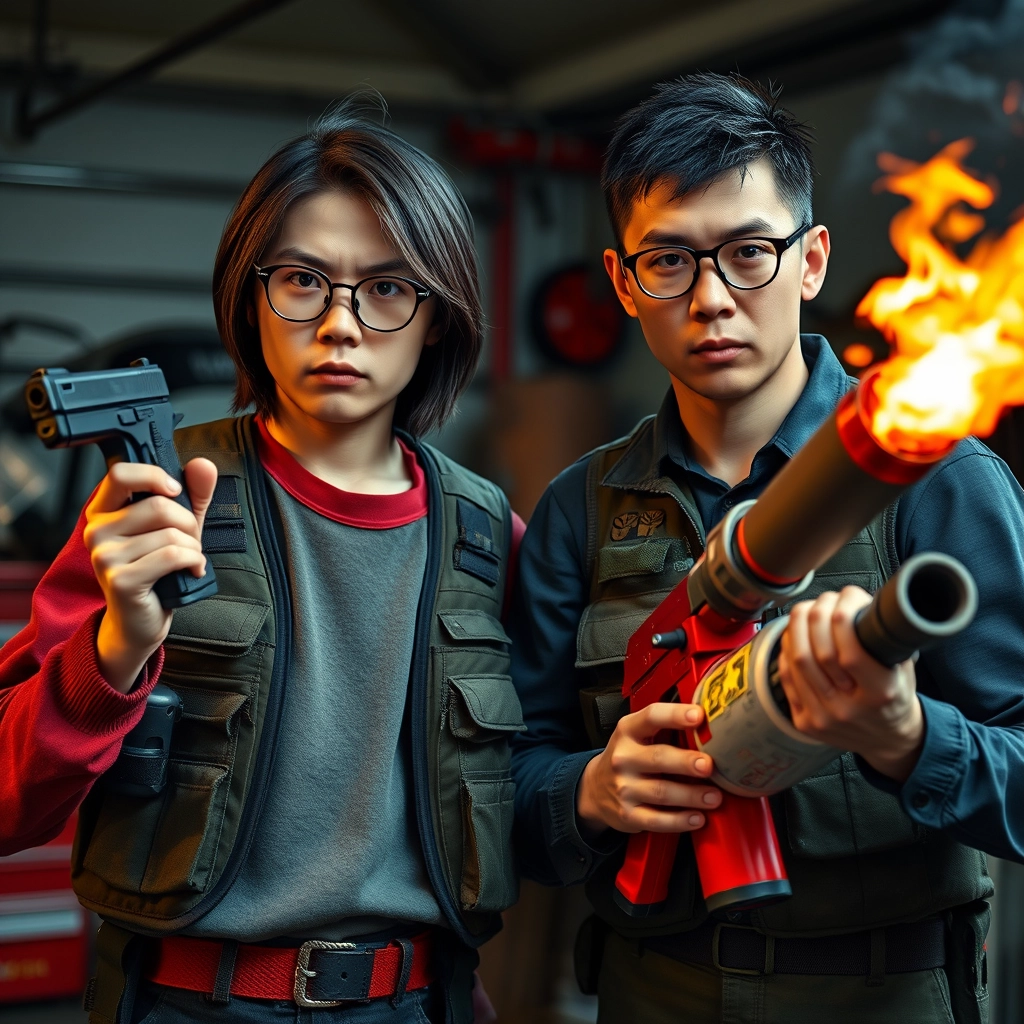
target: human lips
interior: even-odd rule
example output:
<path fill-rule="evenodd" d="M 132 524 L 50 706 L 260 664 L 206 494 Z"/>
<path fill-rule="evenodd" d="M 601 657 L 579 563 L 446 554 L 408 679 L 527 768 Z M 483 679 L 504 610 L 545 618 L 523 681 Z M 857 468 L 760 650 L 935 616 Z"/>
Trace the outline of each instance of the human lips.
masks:
<path fill-rule="evenodd" d="M 360 380 L 365 379 L 366 375 L 347 363 L 342 363 L 327 362 L 314 367 L 310 372 L 311 376 L 324 383 L 335 385 L 349 385 L 354 384 Z"/>
<path fill-rule="evenodd" d="M 706 339 L 695 346 L 690 352 L 704 362 L 715 363 L 723 363 L 735 358 L 741 351 L 748 347 L 745 343 L 730 338 Z"/>

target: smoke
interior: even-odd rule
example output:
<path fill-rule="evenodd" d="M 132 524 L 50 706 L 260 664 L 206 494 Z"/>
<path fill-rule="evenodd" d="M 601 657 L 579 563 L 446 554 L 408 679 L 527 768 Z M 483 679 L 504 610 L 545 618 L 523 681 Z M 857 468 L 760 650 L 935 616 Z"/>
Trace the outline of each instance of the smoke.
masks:
<path fill-rule="evenodd" d="M 1024 200 L 1024 12 L 1024 0 L 1008 0 L 998 17 L 985 17 L 953 12 L 912 37 L 909 61 L 889 75 L 879 94 L 866 129 L 851 141 L 836 188 L 847 197 L 865 193 L 878 176 L 877 155 L 885 150 L 918 161 L 925 161 L 950 141 L 971 136 L 977 144 L 965 163 L 986 178 L 994 177 L 1000 184 L 1000 197 L 985 215 L 990 226 L 1002 229 L 1010 215 Z"/>
<path fill-rule="evenodd" d="M 889 242 L 889 221 L 907 203 L 903 197 L 877 194 L 872 187 L 882 174 L 876 159 L 881 151 L 924 163 L 949 142 L 969 136 L 977 143 L 963 163 L 968 170 L 996 186 L 997 200 L 982 213 L 988 229 L 1001 233 L 1024 208 L 1024 0 L 1009 0 L 995 17 L 961 12 L 948 13 L 911 37 L 909 57 L 883 79 L 861 127 L 849 140 L 834 176 L 822 186 L 819 214 L 832 231 L 834 244 L 827 285 L 811 311 L 821 322 L 807 324 L 827 331 L 840 346 L 866 337 L 849 335 L 854 308 L 878 276 L 903 274 L 904 266 Z M 842 110 L 839 118 L 857 115 Z"/>

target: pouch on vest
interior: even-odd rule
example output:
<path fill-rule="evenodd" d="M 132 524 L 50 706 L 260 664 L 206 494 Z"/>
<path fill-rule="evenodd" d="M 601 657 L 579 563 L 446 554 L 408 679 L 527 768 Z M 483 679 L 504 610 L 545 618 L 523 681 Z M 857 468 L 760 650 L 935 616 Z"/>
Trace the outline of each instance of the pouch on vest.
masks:
<path fill-rule="evenodd" d="M 579 689 L 579 696 L 584 724 L 590 744 L 596 748 L 607 744 L 619 719 L 628 712 L 628 703 L 621 694 L 621 668 L 629 638 L 692 566 L 693 560 L 683 543 L 671 537 L 649 536 L 634 541 L 630 535 L 631 527 L 623 524 L 616 529 L 626 539 L 598 548 L 594 570 L 598 586 L 610 585 L 610 596 L 600 598 L 585 608 L 577 632 L 577 655 L 575 666 L 609 681 Z"/>
<path fill-rule="evenodd" d="M 508 636 L 500 622 L 489 613 L 476 609 L 439 611 L 438 615 L 446 642 L 434 648 L 434 657 L 440 662 L 438 676 L 445 685 L 444 724 L 454 743 L 440 745 L 438 754 L 444 774 L 455 783 L 443 788 L 456 791 L 463 832 L 463 846 L 458 899 L 463 911 L 485 912 L 498 911 L 514 903 L 518 895 L 518 882 L 510 854 L 515 790 L 509 767 L 509 737 L 525 728 L 520 703 L 509 674 Z"/>
<path fill-rule="evenodd" d="M 227 805 L 228 786 L 240 730 L 252 727 L 250 706 L 255 683 L 238 693 L 238 680 L 227 673 L 227 660 L 253 660 L 254 671 L 262 655 L 254 642 L 270 609 L 265 604 L 217 595 L 177 611 L 166 643 L 168 657 L 161 680 L 181 698 L 181 717 L 176 725 L 168 762 L 166 784 L 159 796 L 149 799 L 108 791 L 99 787 L 87 798 L 82 821 L 82 868 L 113 888 L 155 897 L 176 893 L 203 894 L 211 879 Z"/>

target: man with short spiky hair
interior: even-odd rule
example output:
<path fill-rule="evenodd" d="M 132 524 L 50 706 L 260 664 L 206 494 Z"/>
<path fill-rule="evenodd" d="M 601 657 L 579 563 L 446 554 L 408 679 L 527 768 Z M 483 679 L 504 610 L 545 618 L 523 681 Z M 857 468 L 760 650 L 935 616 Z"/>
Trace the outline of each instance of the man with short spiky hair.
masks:
<path fill-rule="evenodd" d="M 625 310 L 637 319 L 671 386 L 659 411 L 627 436 L 584 457 L 554 480 L 537 506 L 522 547 L 513 621 L 513 672 L 529 730 L 515 742 L 516 828 L 524 873 L 552 885 L 585 882 L 595 914 L 581 929 L 575 959 L 581 986 L 600 995 L 600 1023 L 779 1024 L 972 1021 L 988 1019 L 983 945 L 992 890 L 981 852 L 1024 859 L 1024 691 L 1024 634 L 1015 612 L 1024 583 L 1024 495 L 1004 463 L 970 438 L 934 472 L 913 487 L 822 567 L 813 585 L 816 598 L 793 606 L 779 668 L 797 729 L 849 752 L 772 802 L 793 896 L 783 902 L 714 917 L 703 902 L 691 844 L 683 837 L 664 909 L 646 918 L 627 917 L 612 898 L 627 833 L 699 830 L 721 800 L 709 756 L 656 741 L 659 732 L 699 725 L 704 711 L 689 704 L 655 704 L 635 714 L 621 714 L 622 665 L 628 638 L 701 556 L 707 532 L 738 502 L 754 499 L 853 385 L 823 337 L 799 334 L 800 302 L 814 298 L 824 281 L 830 246 L 828 230 L 813 221 L 810 133 L 761 88 L 740 78 L 700 74 L 665 85 L 623 118 L 609 148 L 602 181 L 618 245 L 604 254 L 606 268 Z M 890 671 L 873 660 L 855 639 L 853 617 L 902 560 L 928 549 L 959 558 L 980 582 L 977 619 L 959 636 Z"/>

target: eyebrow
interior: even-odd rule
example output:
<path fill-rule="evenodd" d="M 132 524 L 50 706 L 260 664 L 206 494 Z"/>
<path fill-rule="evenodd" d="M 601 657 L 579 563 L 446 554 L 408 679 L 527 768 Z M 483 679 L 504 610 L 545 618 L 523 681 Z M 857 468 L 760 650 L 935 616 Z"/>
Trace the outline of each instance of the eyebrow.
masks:
<path fill-rule="evenodd" d="M 273 258 L 273 262 L 289 264 L 293 262 L 307 266 L 320 271 L 330 278 L 332 268 L 328 262 L 316 256 L 297 247 L 287 247 L 278 251 Z M 399 257 L 395 257 L 378 263 L 362 267 L 357 273 L 363 278 L 374 275 L 399 271 L 410 272 L 407 262 Z"/>
<path fill-rule="evenodd" d="M 679 246 L 694 248 L 686 236 L 673 232 L 662 231 L 655 229 L 646 233 L 638 244 L 638 248 L 643 248 L 649 246 Z M 769 233 L 774 237 L 774 226 L 768 221 L 762 218 L 755 218 L 722 233 L 721 238 L 725 240 Z"/>

